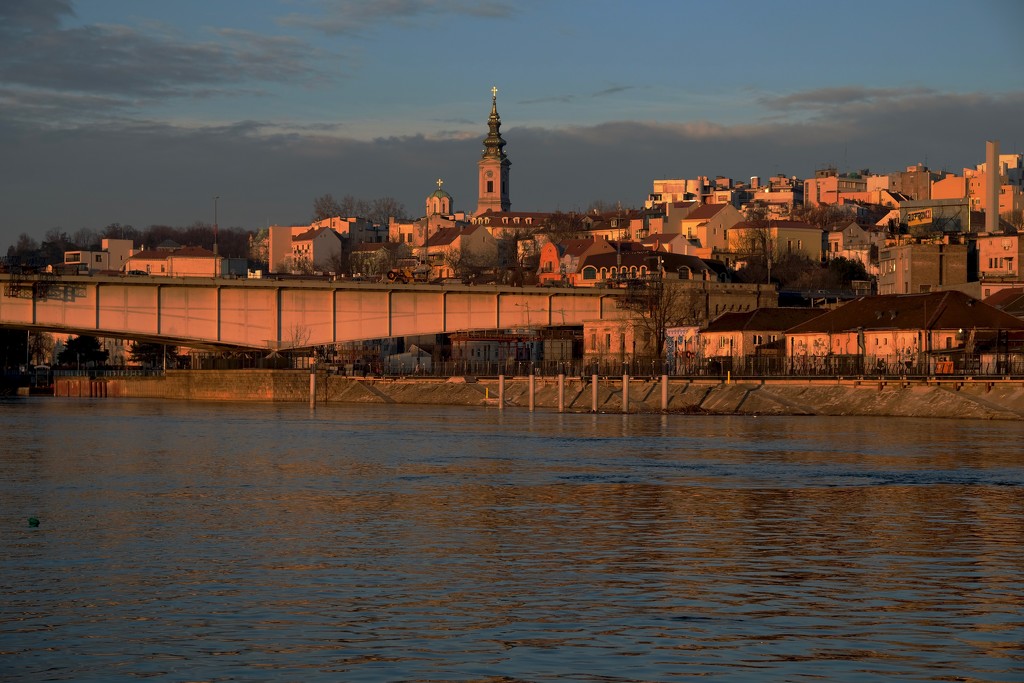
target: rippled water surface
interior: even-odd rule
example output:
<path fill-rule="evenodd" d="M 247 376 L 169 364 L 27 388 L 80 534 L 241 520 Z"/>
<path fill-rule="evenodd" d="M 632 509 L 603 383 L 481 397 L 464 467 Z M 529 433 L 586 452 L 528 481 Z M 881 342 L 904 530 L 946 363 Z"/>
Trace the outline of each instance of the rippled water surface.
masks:
<path fill-rule="evenodd" d="M 440 407 L 367 406 L 231 405 L 156 401 L 32 399 L 0 402 L 0 677 L 6 680 L 92 681 L 146 678 L 162 681 L 540 681 L 815 680 L 1024 681 L 1024 426 L 1018 423 L 892 419 L 578 415 Z"/>

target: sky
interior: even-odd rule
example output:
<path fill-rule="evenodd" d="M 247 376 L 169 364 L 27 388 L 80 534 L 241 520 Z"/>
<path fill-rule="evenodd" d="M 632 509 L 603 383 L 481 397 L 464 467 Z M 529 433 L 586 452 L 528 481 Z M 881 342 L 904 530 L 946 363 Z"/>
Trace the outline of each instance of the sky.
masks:
<path fill-rule="evenodd" d="M 118 224 L 186 226 L 198 221 L 248 229 L 309 222 L 316 197 L 396 198 L 416 218 L 440 177 L 457 210 L 475 210 L 477 171 L 493 88 L 498 87 L 497 102 L 509 160 L 511 209 L 522 211 L 580 210 L 596 201 L 640 207 L 656 179 L 725 176 L 740 180 L 780 173 L 805 178 L 821 167 L 891 173 L 916 163 L 958 173 L 985 160 L 985 140 L 999 139 L 1002 153 L 1024 152 L 1024 3 L 1017 0 L 867 0 L 851 3 L 794 0 L 709 2 L 665 0 L 1 0 L 0 22 L 0 249 L 25 232 L 39 240 L 53 227 L 67 232 Z"/>

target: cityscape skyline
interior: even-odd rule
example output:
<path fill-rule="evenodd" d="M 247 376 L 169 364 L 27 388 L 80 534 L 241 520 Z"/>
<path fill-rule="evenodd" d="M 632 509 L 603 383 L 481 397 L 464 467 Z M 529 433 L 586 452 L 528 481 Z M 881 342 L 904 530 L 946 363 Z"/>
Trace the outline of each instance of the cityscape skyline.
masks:
<path fill-rule="evenodd" d="M 1 6 L 0 140 L 6 159 L 0 179 L 5 214 L 0 240 L 5 248 L 23 231 L 39 239 L 47 229 L 101 228 L 110 223 L 183 225 L 213 221 L 216 195 L 220 225 L 253 229 L 308 220 L 316 196 L 394 197 L 415 217 L 440 176 L 458 211 L 475 209 L 477 167 L 494 85 L 513 169 L 510 193 L 513 211 L 580 210 L 595 200 L 641 205 L 654 179 L 721 175 L 741 180 L 778 173 L 806 177 L 822 166 L 892 172 L 918 162 L 954 173 L 983 162 L 985 139 L 1000 139 L 1003 153 L 1019 152 L 1019 115 L 1024 102 L 1023 49 L 1012 30 L 1024 24 L 1024 5 L 993 0 L 966 8 L 954 2 L 862 3 L 855 7 L 737 3 L 724 7 L 668 3 L 524 3 L 424 0 L 386 3 L 307 1 L 137 3 L 118 0 L 88 4 L 66 0 L 18 0 Z"/>

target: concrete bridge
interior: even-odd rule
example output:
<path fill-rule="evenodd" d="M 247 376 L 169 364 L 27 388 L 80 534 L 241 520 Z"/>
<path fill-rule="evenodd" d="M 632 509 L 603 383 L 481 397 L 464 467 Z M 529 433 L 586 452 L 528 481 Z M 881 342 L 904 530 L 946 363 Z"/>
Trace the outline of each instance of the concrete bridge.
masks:
<path fill-rule="evenodd" d="M 0 274 L 0 325 L 24 329 L 136 339 L 210 348 L 275 349 L 301 348 L 369 339 L 477 330 L 576 325 L 615 316 L 623 290 L 339 282 L 312 279 L 256 280 L 217 278 L 171 278 L 147 276 L 65 276 Z"/>

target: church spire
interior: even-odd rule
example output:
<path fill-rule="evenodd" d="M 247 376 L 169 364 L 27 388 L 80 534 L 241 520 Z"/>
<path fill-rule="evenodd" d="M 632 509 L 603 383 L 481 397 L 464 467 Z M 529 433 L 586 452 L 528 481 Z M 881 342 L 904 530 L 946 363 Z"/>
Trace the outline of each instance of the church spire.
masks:
<path fill-rule="evenodd" d="M 503 160 L 507 158 L 504 149 L 506 143 L 500 134 L 500 129 L 501 121 L 496 106 L 496 100 L 497 88 L 492 86 L 492 107 L 488 121 L 489 133 L 483 142 L 484 146 L 482 157 L 484 159 L 492 159 Z"/>

